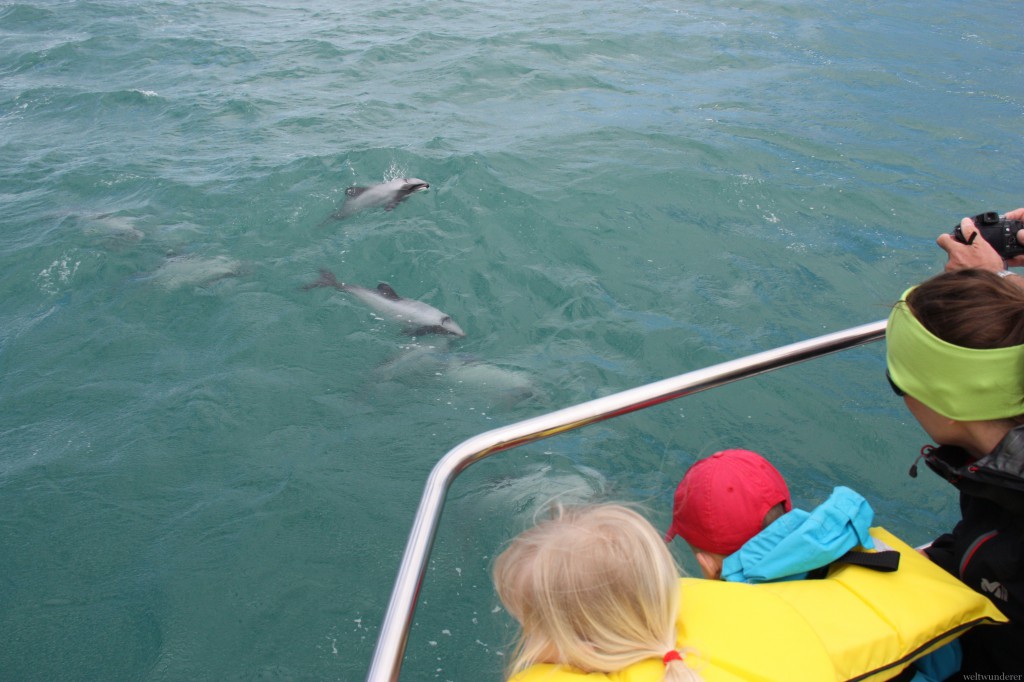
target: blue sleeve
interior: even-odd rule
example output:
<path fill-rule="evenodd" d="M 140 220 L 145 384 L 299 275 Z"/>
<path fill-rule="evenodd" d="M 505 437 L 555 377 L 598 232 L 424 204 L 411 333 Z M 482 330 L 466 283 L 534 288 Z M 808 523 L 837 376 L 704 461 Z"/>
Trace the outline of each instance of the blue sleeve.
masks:
<path fill-rule="evenodd" d="M 959 671 L 962 663 L 962 650 L 959 640 L 954 640 L 914 662 L 913 667 L 917 672 L 910 682 L 942 682 Z"/>

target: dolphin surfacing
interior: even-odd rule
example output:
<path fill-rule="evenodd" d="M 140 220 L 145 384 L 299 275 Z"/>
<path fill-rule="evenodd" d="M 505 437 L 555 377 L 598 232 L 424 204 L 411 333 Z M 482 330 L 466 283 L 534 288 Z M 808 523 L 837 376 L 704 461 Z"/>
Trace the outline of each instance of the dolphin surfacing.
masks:
<path fill-rule="evenodd" d="M 327 220 L 341 220 L 361 211 L 372 208 L 384 207 L 385 211 L 390 211 L 412 194 L 429 189 L 429 182 L 416 178 L 398 178 L 387 182 L 367 187 L 357 186 L 350 187 L 345 190 L 346 198 L 342 207 L 330 215 Z"/>
<path fill-rule="evenodd" d="M 352 294 L 373 309 L 382 314 L 406 325 L 403 333 L 412 336 L 420 336 L 428 334 L 440 334 L 464 337 L 465 333 L 449 315 L 423 302 L 400 297 L 387 283 L 379 283 L 375 290 L 339 282 L 334 274 L 329 270 L 321 269 L 319 279 L 303 287 L 304 290 L 321 287 L 331 287 Z"/>

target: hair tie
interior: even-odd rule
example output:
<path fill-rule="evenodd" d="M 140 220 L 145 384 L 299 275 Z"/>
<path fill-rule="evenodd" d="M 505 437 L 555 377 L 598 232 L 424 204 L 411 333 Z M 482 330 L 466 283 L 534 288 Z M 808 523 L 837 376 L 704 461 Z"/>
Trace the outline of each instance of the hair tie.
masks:
<path fill-rule="evenodd" d="M 674 649 L 667 652 L 663 657 L 663 664 L 667 666 L 674 661 L 682 661 L 683 659 L 679 651 Z"/>

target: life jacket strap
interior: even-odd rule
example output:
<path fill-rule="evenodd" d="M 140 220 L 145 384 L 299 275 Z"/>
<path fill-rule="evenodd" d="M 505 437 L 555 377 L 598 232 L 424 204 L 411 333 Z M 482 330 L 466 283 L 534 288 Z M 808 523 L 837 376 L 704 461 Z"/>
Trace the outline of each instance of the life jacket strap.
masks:
<path fill-rule="evenodd" d="M 900 555 L 898 551 L 890 550 L 875 552 L 867 552 L 850 550 L 832 562 L 809 573 L 807 578 L 814 579 L 820 579 L 825 577 L 832 566 L 839 564 L 846 564 L 855 565 L 883 572 L 893 572 L 899 569 Z"/>

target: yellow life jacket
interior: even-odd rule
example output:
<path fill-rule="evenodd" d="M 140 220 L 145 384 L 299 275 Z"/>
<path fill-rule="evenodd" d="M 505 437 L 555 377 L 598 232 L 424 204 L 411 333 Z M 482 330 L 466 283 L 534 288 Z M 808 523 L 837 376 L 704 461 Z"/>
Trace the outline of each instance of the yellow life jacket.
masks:
<path fill-rule="evenodd" d="M 898 571 L 885 573 L 854 565 L 836 565 L 825 579 L 753 584 L 681 578 L 681 606 L 678 618 L 678 649 L 687 651 L 686 662 L 707 682 L 778 682 L 879 681 L 892 679 L 915 660 L 952 640 L 975 625 L 1007 622 L 1004 616 L 990 602 L 882 528 L 870 529 L 879 549 L 891 548 L 901 553 Z M 658 682 L 665 673 L 660 659 L 647 659 L 615 673 L 586 673 L 562 665 L 536 664 L 512 677 L 511 682 Z"/>

